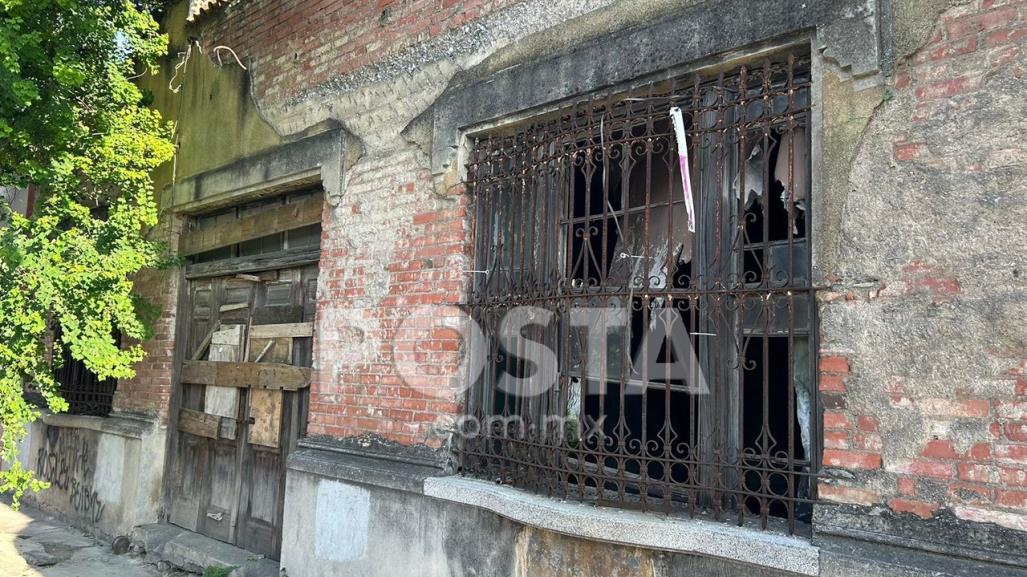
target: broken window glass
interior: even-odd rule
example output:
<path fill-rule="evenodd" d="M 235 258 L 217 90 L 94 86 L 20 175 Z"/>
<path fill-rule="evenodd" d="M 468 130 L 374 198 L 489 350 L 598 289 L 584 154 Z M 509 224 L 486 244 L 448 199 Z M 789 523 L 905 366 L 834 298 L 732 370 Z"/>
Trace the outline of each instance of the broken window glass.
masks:
<path fill-rule="evenodd" d="M 671 78 L 622 94 L 591 98 L 522 126 L 482 136 L 472 144 L 468 166 L 468 186 L 475 208 L 475 262 L 468 309 L 484 331 L 486 368 L 468 393 L 468 413 L 482 424 L 460 447 L 466 471 L 549 493 L 612 505 L 757 520 L 765 527 L 781 518 L 789 530 L 808 519 L 816 454 L 811 416 L 817 412 L 813 367 L 814 315 L 808 223 L 810 74 L 808 57 L 783 55 L 714 74 Z M 696 223 L 691 233 L 675 132 L 668 112 L 673 106 L 682 110 Z M 524 306 L 544 310 L 512 340 L 503 331 L 503 318 Z M 555 375 L 553 387 L 542 386 L 548 374 Z"/>

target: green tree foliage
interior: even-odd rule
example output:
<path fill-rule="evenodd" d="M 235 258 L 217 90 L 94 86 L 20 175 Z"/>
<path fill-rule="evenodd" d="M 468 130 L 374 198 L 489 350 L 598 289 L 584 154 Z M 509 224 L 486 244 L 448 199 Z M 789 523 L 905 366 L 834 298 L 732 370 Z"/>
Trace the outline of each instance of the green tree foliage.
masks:
<path fill-rule="evenodd" d="M 138 345 L 120 348 L 112 335 L 119 333 L 135 343 L 147 336 L 147 327 L 133 292 L 133 274 L 160 263 L 161 247 L 147 239 L 147 231 L 156 224 L 157 212 L 150 172 L 173 156 L 169 127 L 146 103 L 131 78 L 150 69 L 167 50 L 167 38 L 161 34 L 148 6 L 133 0 L 0 0 L 0 185 L 37 186 L 39 198 L 31 218 L 21 217 L 0 200 L 0 253 L 0 456 L 8 467 L 0 476 L 0 490 L 19 495 L 46 487 L 19 464 L 16 453 L 27 426 L 40 412 L 23 398 L 25 384 L 37 387 L 53 412 L 68 408 L 57 389 L 51 361 L 65 351 L 102 377 L 129 378 L 144 352 Z"/>

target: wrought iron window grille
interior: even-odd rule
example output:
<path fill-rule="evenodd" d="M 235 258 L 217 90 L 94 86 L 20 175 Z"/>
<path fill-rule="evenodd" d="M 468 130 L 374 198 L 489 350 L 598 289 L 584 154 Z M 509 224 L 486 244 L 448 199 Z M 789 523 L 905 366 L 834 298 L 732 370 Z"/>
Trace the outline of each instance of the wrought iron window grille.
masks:
<path fill-rule="evenodd" d="M 64 350 L 62 354 L 62 361 L 53 374 L 59 386 L 60 396 L 68 402 L 68 414 L 106 417 L 111 413 L 113 397 L 117 388 L 117 379 L 113 378 L 101 379 L 86 367 L 84 362 L 72 358 L 69 350 Z"/>
<path fill-rule="evenodd" d="M 467 309 L 484 333 L 484 371 L 472 376 L 458 446 L 463 472 L 548 495 L 614 506 L 716 518 L 800 532 L 811 514 L 819 441 L 815 364 L 816 325 L 810 253 L 810 153 L 811 71 L 809 53 L 776 55 L 729 70 L 675 77 L 615 95 L 588 98 L 549 116 L 473 139 L 467 158 L 467 186 L 474 214 L 473 265 Z M 683 111 L 695 212 L 695 231 L 690 231 L 670 109 L 674 106 Z M 606 346 L 590 347 L 589 334 L 603 333 Z M 684 364 L 687 374 L 670 374 L 676 363 Z M 527 316 L 511 323 L 513 313 Z"/>

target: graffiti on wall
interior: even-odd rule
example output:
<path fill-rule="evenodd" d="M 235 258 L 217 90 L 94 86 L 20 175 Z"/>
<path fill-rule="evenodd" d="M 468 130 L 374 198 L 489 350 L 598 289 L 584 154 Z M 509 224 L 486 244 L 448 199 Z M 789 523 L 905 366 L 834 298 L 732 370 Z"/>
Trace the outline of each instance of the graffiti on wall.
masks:
<path fill-rule="evenodd" d="M 37 452 L 36 471 L 38 478 L 51 483 L 51 490 L 61 491 L 66 494 L 74 511 L 95 523 L 102 518 L 105 507 L 93 485 L 97 454 L 95 441 L 84 436 L 77 430 L 47 426 L 44 442 Z"/>

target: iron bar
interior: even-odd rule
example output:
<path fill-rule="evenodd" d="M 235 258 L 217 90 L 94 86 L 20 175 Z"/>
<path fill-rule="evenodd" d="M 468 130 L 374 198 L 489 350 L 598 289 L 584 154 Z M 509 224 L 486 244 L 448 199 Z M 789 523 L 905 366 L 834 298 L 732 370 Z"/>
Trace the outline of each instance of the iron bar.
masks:
<path fill-rule="evenodd" d="M 809 174 L 810 60 L 808 54 L 784 54 L 732 69 L 655 81 L 625 93 L 595 95 L 555 113 L 474 139 L 469 153 L 466 180 L 474 207 L 473 244 L 475 255 L 468 310 L 485 335 L 485 370 L 474 378 L 466 401 L 472 425 L 463 427 L 459 448 L 464 472 L 545 494 L 607 505 L 709 517 L 795 532 L 809 520 L 816 468 L 815 313 L 807 210 Z M 673 106 L 683 110 L 695 200 L 695 232 L 688 230 L 675 137 L 668 113 Z M 504 316 L 524 306 L 550 311 L 547 323 L 527 326 L 512 344 L 501 335 Z M 582 326 L 574 311 L 597 310 Z M 553 386 L 542 386 L 541 376 L 555 372 Z M 678 362 L 687 366 L 684 376 L 671 370 Z M 602 347 L 589 347 L 596 337 L 606 337 Z M 537 361 L 544 348 L 553 354 Z"/>

